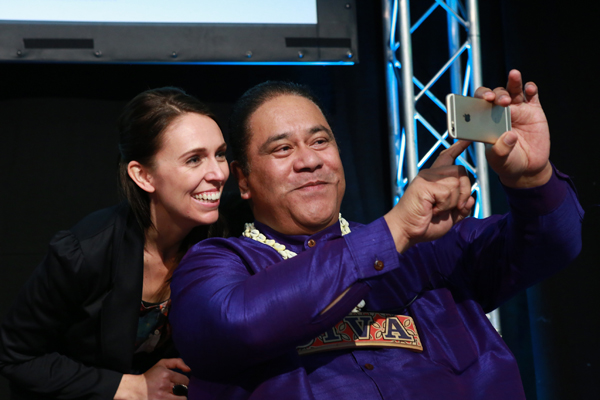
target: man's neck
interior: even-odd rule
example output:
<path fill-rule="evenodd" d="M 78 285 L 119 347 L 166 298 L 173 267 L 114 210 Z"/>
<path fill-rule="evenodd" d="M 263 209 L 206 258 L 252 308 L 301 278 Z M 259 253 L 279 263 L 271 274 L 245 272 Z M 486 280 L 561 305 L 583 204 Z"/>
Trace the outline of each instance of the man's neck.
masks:
<path fill-rule="evenodd" d="M 338 213 L 339 217 L 326 225 L 319 228 L 312 228 L 296 227 L 299 229 L 279 229 L 271 224 L 264 222 L 257 218 L 255 222 L 259 225 L 255 227 L 259 230 L 263 230 L 265 228 L 279 235 L 284 236 L 312 236 L 329 228 L 333 226 L 340 226 L 342 234 L 346 234 L 350 232 L 348 222 Z"/>
<path fill-rule="evenodd" d="M 297 224 L 287 225 L 275 224 L 262 221 L 259 218 L 255 221 L 282 235 L 291 236 L 311 236 L 328 228 L 333 225 L 338 223 L 338 220 L 334 220 L 327 224 L 320 225 L 316 226 L 305 226 Z"/>

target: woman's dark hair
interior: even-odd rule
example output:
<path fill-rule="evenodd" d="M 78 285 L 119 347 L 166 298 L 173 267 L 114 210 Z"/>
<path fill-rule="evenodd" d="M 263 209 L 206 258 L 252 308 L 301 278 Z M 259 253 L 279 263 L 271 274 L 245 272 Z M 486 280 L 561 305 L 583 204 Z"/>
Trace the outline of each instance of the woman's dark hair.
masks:
<path fill-rule="evenodd" d="M 247 175 L 250 171 L 248 161 L 247 152 L 251 134 L 249 126 L 249 122 L 250 118 L 258 108 L 266 102 L 276 97 L 284 95 L 291 95 L 303 97 L 311 101 L 324 113 L 319 101 L 309 88 L 303 85 L 291 82 L 281 81 L 267 81 L 253 87 L 244 93 L 235 104 L 229 122 L 230 131 L 229 133 L 231 146 L 234 160 L 238 162 Z"/>
<path fill-rule="evenodd" d="M 138 223 L 144 232 L 152 226 L 150 211 L 150 198 L 147 192 L 141 189 L 130 177 L 127 171 L 129 163 L 134 160 L 143 165 L 151 166 L 154 157 L 161 147 L 165 130 L 176 118 L 186 113 L 194 113 L 206 116 L 216 121 L 215 117 L 203 103 L 178 88 L 165 87 L 145 91 L 133 98 L 125 107 L 118 121 L 120 158 L 119 167 L 119 181 L 122 192 L 127 199 Z"/>

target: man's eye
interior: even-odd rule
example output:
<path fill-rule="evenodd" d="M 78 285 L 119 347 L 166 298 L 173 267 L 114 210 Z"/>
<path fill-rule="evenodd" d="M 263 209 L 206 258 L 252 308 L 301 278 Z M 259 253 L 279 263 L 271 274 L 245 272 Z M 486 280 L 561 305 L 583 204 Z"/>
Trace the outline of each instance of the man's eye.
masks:
<path fill-rule="evenodd" d="M 290 146 L 284 145 L 286 146 L 281 146 L 276 148 L 274 151 L 276 153 L 284 153 L 290 150 L 291 150 L 291 146 Z"/>

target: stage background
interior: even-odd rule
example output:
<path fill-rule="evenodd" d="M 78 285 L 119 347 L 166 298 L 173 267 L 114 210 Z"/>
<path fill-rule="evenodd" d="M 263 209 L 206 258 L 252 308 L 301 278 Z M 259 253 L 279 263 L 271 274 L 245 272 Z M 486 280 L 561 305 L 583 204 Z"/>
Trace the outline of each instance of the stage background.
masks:
<path fill-rule="evenodd" d="M 267 79 L 292 80 L 310 85 L 324 101 L 340 144 L 347 180 L 347 191 L 342 210 L 347 218 L 367 223 L 377 218 L 390 209 L 389 171 L 380 1 L 357 1 L 360 64 L 353 66 L 201 66 L 145 65 L 0 64 L 0 314 L 4 314 L 15 295 L 45 253 L 48 241 L 57 230 L 66 229 L 90 212 L 118 202 L 116 187 L 117 141 L 115 121 L 125 102 L 144 89 L 170 85 L 181 87 L 213 106 L 227 135 L 226 121 L 233 102 L 248 88 Z M 492 88 L 504 84 L 508 70 L 517 68 L 539 85 L 541 100 L 549 120 L 552 134 L 552 159 L 559 169 L 573 177 L 586 210 L 600 200 L 597 118 L 599 77 L 593 55 L 596 51 L 598 6 L 551 7 L 545 1 L 489 0 L 480 2 L 484 83 Z M 588 222 L 586 240 L 591 243 L 573 266 L 507 303 L 502 309 L 503 336 L 519 361 L 528 399 L 595 399 L 599 390 L 600 360 L 596 311 L 600 306 L 598 262 L 598 225 Z M 494 213 L 504 212 L 507 205 L 496 179 L 491 177 Z M 445 43 L 431 43 L 431 60 L 443 60 L 446 56 Z M 8 398 L 7 382 L 1 379 L 0 398 Z M 226 191 L 235 197 L 235 186 L 231 180 Z"/>

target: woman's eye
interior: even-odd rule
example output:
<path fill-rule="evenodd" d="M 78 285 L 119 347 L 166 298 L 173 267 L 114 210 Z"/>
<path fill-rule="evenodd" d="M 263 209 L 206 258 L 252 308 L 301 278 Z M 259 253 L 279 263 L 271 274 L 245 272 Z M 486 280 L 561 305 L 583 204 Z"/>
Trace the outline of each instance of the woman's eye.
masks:
<path fill-rule="evenodd" d="M 194 157 L 190 157 L 186 162 L 188 164 L 195 164 L 199 162 L 200 160 L 201 159 L 197 156 L 192 156 Z"/>
<path fill-rule="evenodd" d="M 226 153 L 224 152 L 220 153 L 218 153 L 216 154 L 216 158 L 219 160 L 226 160 Z"/>

